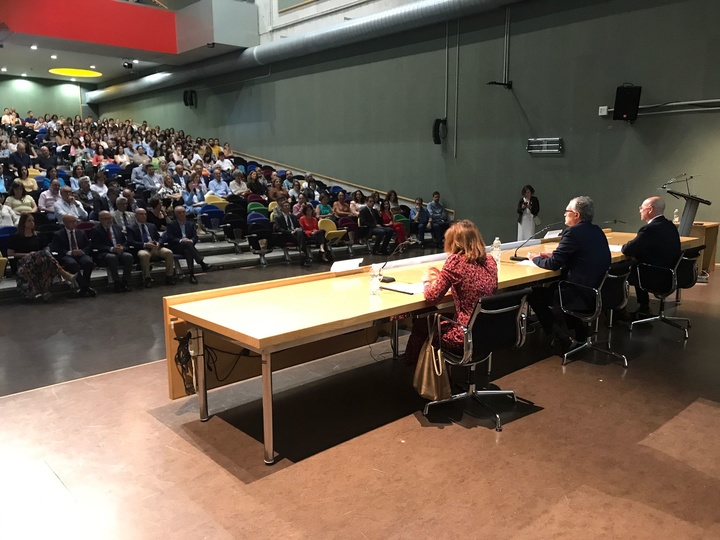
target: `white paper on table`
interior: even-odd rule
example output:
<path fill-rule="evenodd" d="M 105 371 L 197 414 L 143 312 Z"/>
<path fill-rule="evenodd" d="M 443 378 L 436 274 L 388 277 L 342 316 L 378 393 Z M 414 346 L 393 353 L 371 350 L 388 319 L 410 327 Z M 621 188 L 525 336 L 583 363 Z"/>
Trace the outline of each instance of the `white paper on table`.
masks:
<path fill-rule="evenodd" d="M 609 247 L 610 251 L 613 252 L 621 252 L 622 245 L 618 245 L 610 244 Z"/>
<path fill-rule="evenodd" d="M 517 262 L 517 265 L 528 266 L 536 266 L 532 261 L 532 260 L 527 259 L 522 261 Z"/>

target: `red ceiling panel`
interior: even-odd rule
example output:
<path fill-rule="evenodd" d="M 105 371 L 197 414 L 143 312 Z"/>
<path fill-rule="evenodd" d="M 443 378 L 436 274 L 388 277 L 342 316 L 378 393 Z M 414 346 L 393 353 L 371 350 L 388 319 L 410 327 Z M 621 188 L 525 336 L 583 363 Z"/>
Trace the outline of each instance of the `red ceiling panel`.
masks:
<path fill-rule="evenodd" d="M 19 1 L 2 1 L 3 6 L 0 12 L 0 22 L 4 22 L 11 32 L 85 42 L 139 50 L 173 54 L 177 53 L 175 12 L 151 8 L 131 3 L 112 0 L 21 0 Z"/>

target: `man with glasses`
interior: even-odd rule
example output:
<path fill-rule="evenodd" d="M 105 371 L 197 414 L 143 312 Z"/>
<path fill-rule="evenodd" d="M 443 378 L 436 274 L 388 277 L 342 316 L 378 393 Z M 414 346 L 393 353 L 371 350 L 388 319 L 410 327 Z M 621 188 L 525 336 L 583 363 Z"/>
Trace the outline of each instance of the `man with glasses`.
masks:
<path fill-rule="evenodd" d="M 528 254 L 528 258 L 537 266 L 550 270 L 562 270 L 562 279 L 576 284 L 594 288 L 599 286 L 611 263 L 611 257 L 607 239 L 601 228 L 592 223 L 594 216 L 594 203 L 590 197 L 580 195 L 569 202 L 565 211 L 565 224 L 568 228 L 564 230 L 558 245 L 552 253 Z M 559 354 L 566 352 L 572 345 L 572 338 L 554 319 L 551 307 L 559 305 L 558 287 L 552 285 L 548 287 L 534 287 L 528 300 L 546 334 L 551 337 L 555 351 Z M 580 341 L 585 339 L 585 327 L 574 318 L 576 340 Z"/>
<path fill-rule="evenodd" d="M 679 234 L 675 225 L 664 216 L 665 206 L 664 200 L 658 197 L 650 197 L 644 201 L 639 208 L 640 219 L 647 224 L 640 228 L 635 238 L 622 246 L 622 253 L 629 257 L 634 258 L 637 263 L 645 263 L 666 268 L 673 268 L 680 256 L 681 246 Z M 652 316 L 649 306 L 649 293 L 639 287 L 636 266 L 632 270 L 628 279 L 629 283 L 635 286 L 636 295 L 639 306 L 637 311 L 633 314 L 621 314 L 620 319 L 627 319 L 627 316 L 645 318 Z"/>

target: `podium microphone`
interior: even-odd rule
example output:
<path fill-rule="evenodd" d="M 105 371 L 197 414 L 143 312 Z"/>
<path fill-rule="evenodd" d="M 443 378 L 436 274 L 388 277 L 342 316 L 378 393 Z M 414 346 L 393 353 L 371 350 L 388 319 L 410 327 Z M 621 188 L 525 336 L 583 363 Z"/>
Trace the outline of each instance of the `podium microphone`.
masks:
<path fill-rule="evenodd" d="M 618 223 L 622 224 L 626 224 L 626 222 L 621 220 L 615 219 L 611 219 L 609 220 L 603 221 L 603 224 L 618 224 Z"/>
<path fill-rule="evenodd" d="M 526 245 L 530 240 L 548 231 L 553 227 L 559 225 L 564 225 L 565 221 L 559 221 L 550 224 L 545 227 L 531 236 L 527 239 L 520 245 L 516 249 L 513 256 L 510 257 L 510 260 L 515 261 L 522 261 L 529 259 L 526 257 L 522 257 L 517 255 L 519 249 Z"/>

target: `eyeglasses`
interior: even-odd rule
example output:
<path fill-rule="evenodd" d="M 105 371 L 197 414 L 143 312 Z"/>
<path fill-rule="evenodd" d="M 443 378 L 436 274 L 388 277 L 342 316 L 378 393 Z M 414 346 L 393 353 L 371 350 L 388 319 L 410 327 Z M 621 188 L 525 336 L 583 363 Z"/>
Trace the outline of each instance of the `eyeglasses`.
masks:
<path fill-rule="evenodd" d="M 568 209 L 566 209 L 564 213 L 564 214 L 573 213 L 578 213 L 574 210 Z"/>

